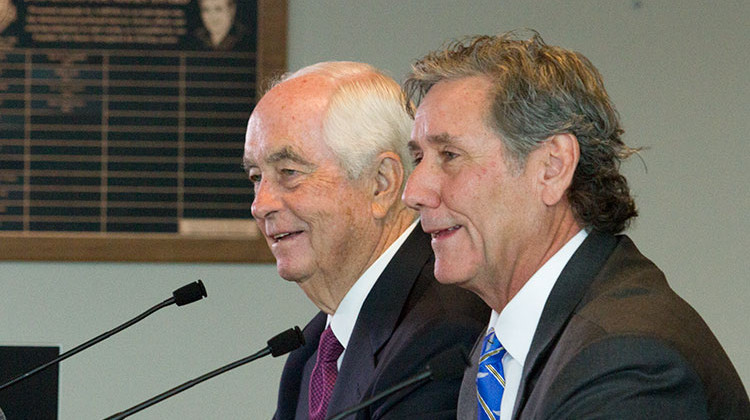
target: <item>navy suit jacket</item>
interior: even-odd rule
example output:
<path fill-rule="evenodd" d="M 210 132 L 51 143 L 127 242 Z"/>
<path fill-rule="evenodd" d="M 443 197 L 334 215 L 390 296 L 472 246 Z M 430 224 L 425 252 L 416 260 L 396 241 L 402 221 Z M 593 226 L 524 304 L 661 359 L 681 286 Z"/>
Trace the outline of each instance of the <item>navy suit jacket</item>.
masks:
<path fill-rule="evenodd" d="M 444 350 L 459 344 L 469 349 L 488 321 L 490 309 L 475 295 L 459 288 L 440 284 L 433 278 L 434 258 L 430 244 L 430 237 L 417 226 L 394 256 L 369 293 L 361 309 L 346 350 L 328 408 L 328 418 L 421 371 L 432 357 Z M 395 394 L 358 413 L 358 418 L 377 419 L 385 418 L 424 419 L 455 419 L 460 379 L 430 382 Z M 306 345 L 290 353 L 283 370 L 275 419 L 308 419 L 308 392 L 310 375 L 316 359 L 319 338 L 326 324 L 326 314 L 321 312 L 303 329 Z"/>
<path fill-rule="evenodd" d="M 661 418 L 665 419 L 750 419 L 750 401 L 737 373 L 718 341 L 698 314 L 669 287 L 662 272 L 640 253 L 629 238 L 592 232 L 569 261 L 552 290 L 543 311 L 526 360 L 514 409 L 513 419 Z M 466 370 L 459 400 L 459 419 L 476 419 L 476 366 Z M 479 360 L 479 346 L 474 346 L 472 361 Z"/>

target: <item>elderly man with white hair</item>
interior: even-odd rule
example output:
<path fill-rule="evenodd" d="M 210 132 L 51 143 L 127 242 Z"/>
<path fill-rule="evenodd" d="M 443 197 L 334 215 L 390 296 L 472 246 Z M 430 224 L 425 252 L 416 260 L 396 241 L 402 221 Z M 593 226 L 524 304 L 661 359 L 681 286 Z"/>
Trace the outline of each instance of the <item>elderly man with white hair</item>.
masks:
<path fill-rule="evenodd" d="M 276 419 L 325 419 L 421 371 L 432 357 L 457 343 L 470 347 L 489 317 L 489 309 L 469 292 L 436 283 L 433 273 L 434 260 L 428 235 L 418 226 L 416 214 L 399 200 L 412 165 L 407 146 L 412 123 L 403 94 L 397 83 L 369 65 L 346 62 L 328 62 L 307 67 L 282 79 L 264 95 L 249 118 L 243 162 L 254 187 L 253 214 L 276 259 L 279 276 L 297 283 L 321 312 L 303 329 L 307 345 L 291 353 L 282 374 Z M 459 380 L 431 381 L 385 398 L 359 413 L 366 418 L 455 419 Z"/>

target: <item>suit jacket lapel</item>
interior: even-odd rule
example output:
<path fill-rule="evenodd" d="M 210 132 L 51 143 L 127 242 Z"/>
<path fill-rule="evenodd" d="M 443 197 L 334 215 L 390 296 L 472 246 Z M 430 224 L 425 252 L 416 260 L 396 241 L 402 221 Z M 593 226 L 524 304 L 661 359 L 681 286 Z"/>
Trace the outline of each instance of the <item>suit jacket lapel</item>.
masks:
<path fill-rule="evenodd" d="M 595 232 L 591 232 L 586 239 L 576 251 L 561 273 L 549 295 L 541 316 L 525 362 L 521 381 L 514 408 L 513 418 L 517 418 L 521 411 L 549 354 L 576 307 L 583 297 L 597 274 L 613 251 L 619 240 L 615 236 Z"/>
<path fill-rule="evenodd" d="M 482 344 L 486 335 L 486 329 L 479 334 L 470 354 L 470 366 L 465 369 L 459 394 L 457 414 L 459 419 L 477 419 L 477 401 L 476 382 L 478 371 L 478 366 Z"/>
<path fill-rule="evenodd" d="M 350 338 L 328 408 L 328 416 L 333 415 L 359 402 L 371 384 L 377 365 L 375 357 L 391 336 L 398 324 L 401 313 L 410 292 L 424 265 L 428 263 L 431 253 L 428 235 L 417 225 L 386 267 L 369 293 L 361 309 Z"/>
<path fill-rule="evenodd" d="M 304 378 L 305 367 L 309 360 L 315 356 L 321 335 L 326 323 L 326 313 L 320 312 L 302 329 L 305 342 L 304 346 L 290 353 L 286 362 L 280 383 L 280 396 L 277 408 L 277 412 L 273 419 L 294 419 L 300 403 L 307 408 L 307 400 L 309 376 Z"/>

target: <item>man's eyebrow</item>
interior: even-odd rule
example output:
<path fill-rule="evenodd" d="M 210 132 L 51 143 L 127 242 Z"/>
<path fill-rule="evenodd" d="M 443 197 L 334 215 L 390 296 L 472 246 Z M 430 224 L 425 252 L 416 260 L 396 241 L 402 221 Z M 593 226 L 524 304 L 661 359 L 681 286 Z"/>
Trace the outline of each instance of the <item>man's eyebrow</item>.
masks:
<path fill-rule="evenodd" d="M 248 158 L 243 158 L 242 165 L 243 168 L 246 173 L 249 172 L 250 168 L 255 167 L 258 165 L 252 160 Z"/>
<path fill-rule="evenodd" d="M 313 164 L 304 158 L 290 147 L 286 146 L 278 151 L 271 154 L 264 159 L 265 163 L 272 164 L 287 160 L 292 161 L 305 166 L 313 166 Z M 252 158 L 244 157 L 242 164 L 243 168 L 247 173 L 251 168 L 259 166 Z"/>
<path fill-rule="evenodd" d="M 312 164 L 296 152 L 289 146 L 286 146 L 280 150 L 269 155 L 265 160 L 266 162 L 271 164 L 276 163 L 287 160 L 308 166 Z"/>
<path fill-rule="evenodd" d="M 432 144 L 444 144 L 451 143 L 453 142 L 455 138 L 447 133 L 440 133 L 442 134 L 432 135 L 427 137 L 427 141 Z"/>
<path fill-rule="evenodd" d="M 454 141 L 454 137 L 446 133 L 442 133 L 437 135 L 431 135 L 427 137 L 427 142 L 434 145 L 438 145 L 451 143 Z M 410 152 L 415 152 L 421 150 L 421 148 L 416 141 L 410 140 L 407 145 Z"/>

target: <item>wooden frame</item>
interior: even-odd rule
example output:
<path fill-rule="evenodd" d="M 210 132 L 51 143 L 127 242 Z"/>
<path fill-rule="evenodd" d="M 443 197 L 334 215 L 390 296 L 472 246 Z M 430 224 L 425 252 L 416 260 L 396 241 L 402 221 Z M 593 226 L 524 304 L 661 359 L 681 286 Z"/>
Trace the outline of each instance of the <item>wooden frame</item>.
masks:
<path fill-rule="evenodd" d="M 55 232 L 0 232 L 0 260 L 9 261 L 99 261 L 122 262 L 219 262 L 242 263 L 269 263 L 275 261 L 263 237 L 231 236 L 213 236 L 166 234 L 61 233 Z M 286 70 L 287 18 L 287 0 L 257 0 L 258 12 L 257 79 L 262 81 Z M 258 83 L 259 89 L 263 83 Z"/>

